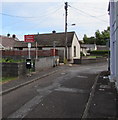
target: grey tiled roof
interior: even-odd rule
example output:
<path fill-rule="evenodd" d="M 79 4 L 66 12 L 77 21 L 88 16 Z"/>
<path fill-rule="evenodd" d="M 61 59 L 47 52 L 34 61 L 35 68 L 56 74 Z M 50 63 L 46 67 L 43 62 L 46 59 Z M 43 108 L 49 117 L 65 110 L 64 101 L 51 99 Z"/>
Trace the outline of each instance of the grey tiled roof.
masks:
<path fill-rule="evenodd" d="M 56 46 L 65 46 L 65 33 L 52 33 L 50 34 L 43 34 L 35 35 L 35 39 L 38 43 L 39 45 L 48 46 L 53 46 L 53 41 L 56 41 Z M 67 33 L 67 37 L 68 43 L 67 41 L 67 46 L 71 46 L 73 38 L 75 32 L 69 32 Z"/>
<path fill-rule="evenodd" d="M 8 48 L 14 47 L 14 46 L 17 42 L 14 38 L 10 37 L 10 38 L 6 36 L 1 36 L 0 34 L 0 43 L 3 47 L 7 48 L 10 47 Z M 17 40 L 18 40 L 18 39 L 17 38 Z"/>
<path fill-rule="evenodd" d="M 35 43 L 37 41 L 39 48 L 41 45 L 41 47 L 45 46 L 49 47 L 53 46 L 53 41 L 56 41 L 56 46 L 60 47 L 64 47 L 65 45 L 65 32 L 61 32 L 63 33 L 55 33 L 41 34 L 35 34 L 34 37 L 35 41 L 33 44 L 32 42 L 32 47 L 35 46 Z M 68 40 L 67 45 L 69 48 L 72 44 L 73 36 L 74 36 L 75 32 L 68 32 L 67 35 L 67 40 Z M 19 41 L 15 44 L 15 47 L 27 47 L 27 43 Z"/>

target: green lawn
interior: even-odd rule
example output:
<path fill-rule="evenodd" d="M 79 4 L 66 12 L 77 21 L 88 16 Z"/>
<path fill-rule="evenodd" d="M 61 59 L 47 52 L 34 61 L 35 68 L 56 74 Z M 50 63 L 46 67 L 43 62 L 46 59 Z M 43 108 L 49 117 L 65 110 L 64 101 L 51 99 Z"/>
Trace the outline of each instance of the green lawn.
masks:
<path fill-rule="evenodd" d="M 102 58 L 102 56 L 87 56 L 87 58 Z"/>

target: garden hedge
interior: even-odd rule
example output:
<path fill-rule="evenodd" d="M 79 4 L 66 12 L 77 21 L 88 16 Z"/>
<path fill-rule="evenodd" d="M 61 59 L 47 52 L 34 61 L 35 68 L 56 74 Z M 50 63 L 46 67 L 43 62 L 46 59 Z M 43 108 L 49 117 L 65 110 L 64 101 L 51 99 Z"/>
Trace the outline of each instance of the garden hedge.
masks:
<path fill-rule="evenodd" d="M 95 50 L 93 51 L 89 51 L 90 54 L 99 55 L 108 55 L 109 51 L 110 50 Z"/>

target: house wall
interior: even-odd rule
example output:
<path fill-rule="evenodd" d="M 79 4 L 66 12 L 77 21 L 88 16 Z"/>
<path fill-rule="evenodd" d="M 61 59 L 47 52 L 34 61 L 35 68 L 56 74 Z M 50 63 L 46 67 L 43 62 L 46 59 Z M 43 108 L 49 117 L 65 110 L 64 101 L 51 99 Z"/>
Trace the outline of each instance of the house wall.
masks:
<path fill-rule="evenodd" d="M 116 2 L 110 2 L 110 52 L 111 50 L 110 59 L 110 67 L 111 77 L 110 75 L 111 81 L 115 82 L 117 89 L 118 87 L 118 1 Z"/>
<path fill-rule="evenodd" d="M 81 44 L 82 47 L 86 48 L 87 52 L 89 50 L 94 51 L 92 50 L 97 50 L 97 45 L 95 44 Z"/>
<path fill-rule="evenodd" d="M 70 60 L 71 62 L 72 58 L 72 47 L 69 47 L 68 50 L 68 60 Z"/>
<path fill-rule="evenodd" d="M 118 0 L 116 3 L 116 85 L 118 89 Z"/>
<path fill-rule="evenodd" d="M 62 62 L 64 61 L 65 51 L 65 47 L 55 47 L 55 49 L 59 50 L 58 51 L 59 61 Z M 44 47 L 41 49 L 45 50 L 49 50 L 53 49 L 53 47 Z"/>
<path fill-rule="evenodd" d="M 107 46 L 105 45 L 97 45 L 97 50 L 109 50 Z"/>
<path fill-rule="evenodd" d="M 71 48 L 70 49 L 70 54 L 72 59 L 80 59 L 80 45 L 77 39 L 76 35 L 74 35 L 74 36 Z M 74 46 L 76 46 L 76 57 L 74 57 Z"/>

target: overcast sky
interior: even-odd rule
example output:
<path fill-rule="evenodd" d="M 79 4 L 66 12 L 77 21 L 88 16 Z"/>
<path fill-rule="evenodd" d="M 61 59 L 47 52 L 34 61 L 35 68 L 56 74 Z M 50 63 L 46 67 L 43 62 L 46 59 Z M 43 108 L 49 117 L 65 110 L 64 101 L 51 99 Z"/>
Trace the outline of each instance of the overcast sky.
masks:
<path fill-rule="evenodd" d="M 109 17 L 107 9 L 108 9 L 109 0 L 98 0 L 100 1 L 94 0 L 66 0 L 68 1 L 62 0 L 5 0 L 3 1 L 2 2 L 2 10 L 0 10 L 0 16 L 2 19 L 2 23 L 0 23 L 2 26 L 0 32 L 0 34 L 5 35 L 8 33 L 12 34 L 16 34 L 20 40 L 23 40 L 23 36 L 27 34 L 47 33 L 51 33 L 54 29 L 57 32 L 64 32 L 64 21 L 65 17 L 64 2 L 68 2 L 69 6 L 68 7 L 68 32 L 70 31 L 74 31 L 76 32 L 79 39 L 82 40 L 82 39 L 85 33 L 88 36 L 94 36 L 95 31 L 99 29 L 101 31 L 105 29 L 109 26 Z M 70 25 L 72 24 L 77 24 L 74 26 Z"/>

